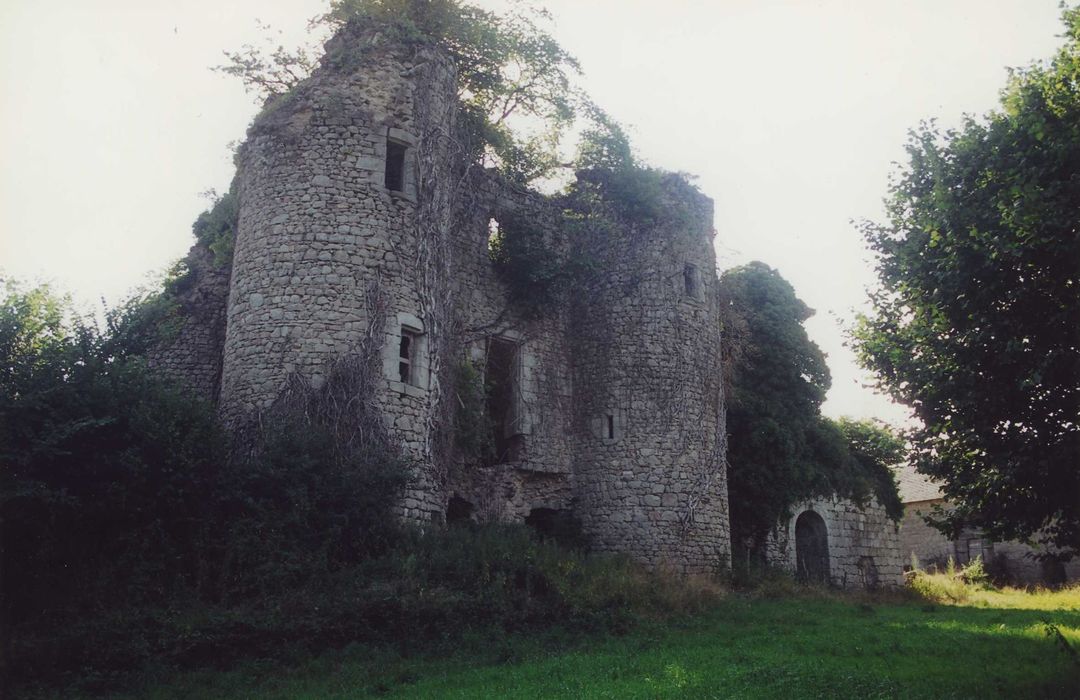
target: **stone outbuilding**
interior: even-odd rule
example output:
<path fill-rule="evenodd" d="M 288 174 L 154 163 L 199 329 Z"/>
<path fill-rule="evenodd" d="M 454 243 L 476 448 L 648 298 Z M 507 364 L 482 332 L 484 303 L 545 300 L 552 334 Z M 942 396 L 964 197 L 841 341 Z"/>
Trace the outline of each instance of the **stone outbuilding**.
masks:
<path fill-rule="evenodd" d="M 1080 559 L 1065 563 L 1041 561 L 1035 557 L 1043 551 L 1038 547 L 1015 541 L 994 542 L 977 529 L 964 530 L 957 539 L 950 539 L 925 522 L 924 516 L 930 515 L 935 508 L 948 509 L 948 503 L 937 484 L 907 465 L 894 468 L 905 513 L 900 528 L 900 542 L 905 567 L 910 568 L 913 564 L 926 569 L 944 569 L 951 558 L 956 565 L 963 566 L 980 556 L 990 572 L 1003 581 L 1021 585 L 1052 584 L 1080 580 Z"/>
<path fill-rule="evenodd" d="M 903 569 L 897 524 L 890 519 L 884 508 L 874 500 L 862 505 L 835 496 L 830 498 L 820 498 L 798 504 L 793 510 L 794 515 L 771 533 L 766 555 L 769 564 L 789 571 L 799 580 L 814 583 L 823 583 L 842 588 L 860 588 L 870 590 L 901 586 Z"/>

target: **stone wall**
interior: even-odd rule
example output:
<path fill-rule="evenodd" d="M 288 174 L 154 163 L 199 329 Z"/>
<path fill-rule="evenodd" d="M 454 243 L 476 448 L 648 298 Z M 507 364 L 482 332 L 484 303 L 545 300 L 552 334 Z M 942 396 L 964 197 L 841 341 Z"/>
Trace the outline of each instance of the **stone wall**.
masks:
<path fill-rule="evenodd" d="M 266 107 L 239 153 L 239 219 L 221 358 L 220 412 L 227 425 L 240 428 L 273 407 L 286 387 L 321 388 L 340 359 L 359 356 L 377 374 L 372 397 L 357 397 L 357 411 L 371 404 L 416 472 L 402 504 L 403 517 L 420 522 L 443 519 L 453 498 L 468 503 L 474 519 L 523 520 L 536 510 L 574 512 L 596 549 L 625 552 L 648 565 L 702 573 L 727 568 L 730 554 L 724 453 L 725 437 L 711 201 L 674 175 L 662 183 L 664 217 L 620 220 L 602 234 L 571 239 L 561 202 L 509 184 L 472 162 L 464 139 L 456 131 L 455 68 L 435 50 L 386 44 L 384 37 L 350 30 L 330 41 L 324 65 L 289 95 Z M 454 446 L 455 368 L 468 361 L 485 373 L 496 341 L 514 347 L 512 424 L 505 427 L 517 448 L 501 463 L 472 463 Z M 526 221 L 555 257 L 586 256 L 594 265 L 572 291 L 534 317 L 517 308 L 489 258 L 489 222 L 516 217 Z M 402 180 L 391 187 L 390 164 L 396 152 L 404 152 Z"/>
<path fill-rule="evenodd" d="M 455 337 L 452 362 L 470 361 L 482 376 L 486 372 L 488 345 L 494 338 L 516 345 L 518 358 L 515 393 L 516 403 L 512 432 L 518 436 L 518 450 L 511 460 L 491 467 L 472 464 L 456 453 L 450 459 L 448 496 L 457 496 L 474 505 L 477 520 L 522 521 L 533 509 L 569 510 L 572 506 L 572 421 L 573 390 L 565 308 L 556 303 L 538 318 L 525 318 L 511 301 L 510 293 L 494 268 L 489 251 L 491 226 L 507 225 L 510 220 L 526 220 L 545 240 L 545 245 L 555 256 L 566 256 L 566 245 L 562 237 L 560 209 L 552 200 L 505 182 L 492 173 L 474 169 L 469 173 L 451 235 L 453 248 L 452 265 Z"/>
<path fill-rule="evenodd" d="M 987 568 L 1004 582 L 1027 585 L 1080 580 L 1080 559 L 1065 563 L 1057 570 L 1035 558 L 1043 549 L 1015 541 L 995 542 L 986 538 L 977 530 L 969 530 L 953 541 L 926 523 L 923 516 L 930 514 L 932 507 L 946 503 L 942 498 L 930 501 L 905 503 L 905 511 L 899 534 L 901 550 L 905 565 L 910 566 L 913 558 L 922 569 L 943 569 L 950 558 L 961 567 L 977 556 L 981 556 Z"/>
<path fill-rule="evenodd" d="M 422 520 L 442 514 L 439 479 L 432 472 L 430 427 L 438 396 L 438 300 L 443 299 L 433 246 L 448 227 L 449 160 L 444 130 L 452 127 L 456 90 L 453 66 L 442 56 L 356 37 L 340 36 L 356 62 L 349 68 L 326 64 L 279 104 L 272 104 L 257 118 L 239 155 L 240 210 L 226 333 L 220 412 L 228 424 L 239 424 L 271 406 L 291 376 L 319 389 L 335 360 L 350 353 L 377 357 L 400 342 L 402 318 L 418 319 L 424 343 L 413 382 L 398 382 L 396 361 L 375 363 L 385 373 L 375 399 L 403 452 L 417 464 L 416 479 L 405 501 L 405 516 Z M 403 187 L 395 191 L 386 186 L 386 162 L 389 143 L 405 146 Z M 328 44 L 327 56 L 344 55 Z"/>
<path fill-rule="evenodd" d="M 939 500 L 905 504 L 899 535 L 904 565 L 910 567 L 913 554 L 921 567 L 943 567 L 949 558 L 956 555 L 954 544 L 939 531 L 926 523 L 922 516 L 929 514 L 933 505 L 943 502 Z"/>
<path fill-rule="evenodd" d="M 794 516 L 772 533 L 767 550 L 767 558 L 770 564 L 796 573 L 797 556 L 795 530 L 799 516 L 808 511 L 819 514 L 824 521 L 828 539 L 829 582 L 833 585 L 846 588 L 859 587 L 865 588 L 898 586 L 902 584 L 903 561 L 897 526 L 875 500 L 863 508 L 847 499 L 833 497 L 809 501 L 798 505 L 794 510 Z"/>
<path fill-rule="evenodd" d="M 230 281 L 230 267 L 215 264 L 213 253 L 203 246 L 197 245 L 192 247 L 185 260 L 192 283 L 190 287 L 178 294 L 176 314 L 180 324 L 175 333 L 149 351 L 147 360 L 149 367 L 184 384 L 195 395 L 213 402 L 218 398 L 226 322 L 226 311 Z"/>
<path fill-rule="evenodd" d="M 575 298 L 572 326 L 577 450 L 575 497 L 585 530 L 596 549 L 625 552 L 652 566 L 669 566 L 681 571 L 712 572 L 730 566 L 730 540 L 727 505 L 718 318 L 711 201 L 674 177 L 664 183 L 667 219 L 661 222 L 621 220 L 606 236 L 592 236 L 580 246 L 596 270 Z"/>

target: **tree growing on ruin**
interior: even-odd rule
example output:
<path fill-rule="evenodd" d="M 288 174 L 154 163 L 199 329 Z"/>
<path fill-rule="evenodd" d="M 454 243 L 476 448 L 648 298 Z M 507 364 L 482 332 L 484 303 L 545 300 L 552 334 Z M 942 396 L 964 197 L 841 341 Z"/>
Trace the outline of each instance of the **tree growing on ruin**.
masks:
<path fill-rule="evenodd" d="M 566 165 L 561 157 L 561 142 L 578 116 L 588 117 L 595 109 L 574 82 L 581 70 L 577 61 L 541 26 L 551 18 L 544 10 L 520 5 L 500 15 L 457 0 L 333 0 L 327 12 L 311 21 L 311 28 L 327 27 L 336 33 L 350 26 L 375 29 L 399 44 L 438 46 L 455 61 L 459 86 L 459 118 L 486 165 L 493 165 L 510 178 L 523 183 L 551 175 L 557 168 Z M 317 49 L 276 47 L 265 50 L 247 44 L 237 51 L 225 51 L 227 62 L 215 69 L 241 79 L 247 89 L 266 101 L 281 98 L 302 83 L 321 60 L 346 65 L 364 46 L 348 46 L 342 51 L 321 55 Z"/>
<path fill-rule="evenodd" d="M 1065 10 L 1066 41 L 1051 62 L 1013 71 L 998 109 L 981 119 L 968 117 L 960 129 L 943 130 L 928 122 L 913 131 L 907 145 L 909 161 L 891 186 L 885 223 L 862 223 L 862 231 L 874 255 L 880 288 L 871 295 L 872 311 L 860 320 L 854 339 L 863 365 L 876 373 L 880 387 L 913 410 L 921 425 L 913 434 L 916 469 L 940 481 L 944 495 L 956 509 L 934 520 L 946 533 L 955 535 L 966 526 L 978 527 L 995 540 L 1037 538 L 1075 555 L 1080 546 L 1080 273 L 1080 8 Z"/>
<path fill-rule="evenodd" d="M 797 502 L 808 498 L 838 494 L 862 503 L 874 495 L 895 520 L 902 514 L 889 466 L 900 458 L 904 444 L 883 426 L 848 420 L 836 422 L 821 417 L 820 408 L 832 380 L 822 350 L 810 339 L 802 325 L 813 313 L 778 271 L 759 261 L 725 271 L 720 277 L 725 361 L 729 367 L 727 424 L 729 436 L 728 481 L 733 547 L 739 556 L 762 556 L 766 537 Z"/>

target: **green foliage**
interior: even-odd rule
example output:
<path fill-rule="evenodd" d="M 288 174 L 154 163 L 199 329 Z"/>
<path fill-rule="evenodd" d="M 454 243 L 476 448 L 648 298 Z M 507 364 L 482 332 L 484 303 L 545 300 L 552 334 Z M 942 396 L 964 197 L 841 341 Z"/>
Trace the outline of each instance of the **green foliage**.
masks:
<path fill-rule="evenodd" d="M 193 232 L 198 243 L 211 251 L 214 256 L 214 264 L 219 267 L 231 266 L 239 215 L 239 204 L 235 180 L 229 192 L 219 197 L 211 191 L 213 202 L 210 208 L 199 215 L 193 225 Z"/>
<path fill-rule="evenodd" d="M 111 345 L 125 348 L 129 355 L 142 355 L 173 340 L 188 320 L 180 300 L 199 282 L 196 270 L 189 265 L 190 256 L 175 263 L 167 272 L 158 286 L 137 291 L 116 307 L 106 311 L 107 332 Z M 217 196 L 211 189 L 209 193 L 213 200 L 211 207 L 199 215 L 192 227 L 197 243 L 213 254 L 212 265 L 221 268 L 231 266 L 238 220 L 238 200 L 234 185 L 226 195 Z"/>
<path fill-rule="evenodd" d="M 738 550 L 735 561 L 742 561 L 743 554 L 760 553 L 767 532 L 790 513 L 792 505 L 807 498 L 837 494 L 861 503 L 875 495 L 895 520 L 903 514 L 889 466 L 903 454 L 903 443 L 885 428 L 852 420 L 831 421 L 820 416 L 820 407 L 831 380 L 823 352 L 808 338 L 802 323 L 813 314 L 777 271 L 758 261 L 723 272 L 720 279 L 721 297 L 729 327 L 741 329 L 738 338 L 725 333 L 724 355 L 733 365 L 727 417 L 729 437 L 729 497 L 733 544 Z"/>
<path fill-rule="evenodd" d="M 622 126 L 596 105 L 589 105 L 587 112 L 590 122 L 588 126 L 583 132 L 578 145 L 578 151 L 575 167 L 579 170 L 623 171 L 641 166 L 634 153 L 628 136 Z"/>
<path fill-rule="evenodd" d="M 281 45 L 273 46 L 273 39 L 266 38 L 267 50 L 262 50 L 246 43 L 238 52 L 225 51 L 224 55 L 228 60 L 227 64 L 214 67 L 213 70 L 239 78 L 249 92 L 254 92 L 262 98 L 278 97 L 287 93 L 308 75 L 315 68 L 315 61 L 305 48 L 290 50 Z M 265 31 L 269 31 L 269 26 L 260 24 L 260 28 Z"/>
<path fill-rule="evenodd" d="M 990 577 L 985 567 L 981 556 L 977 556 L 966 564 L 960 572 L 960 576 L 963 581 L 969 585 L 984 588 L 989 586 L 990 582 Z"/>
<path fill-rule="evenodd" d="M 105 334 L 73 314 L 68 303 L 43 286 L 26 291 L 8 281 L 0 307 L 0 488 L 3 552 L 2 611 L 15 636 L 54 636 L 77 620 L 105 609 L 159 608 L 190 603 L 264 605 L 304 586 L 315 586 L 345 569 L 386 553 L 402 541 L 394 511 L 408 478 L 408 470 L 378 437 L 353 442 L 349 450 L 336 449 L 340 442 L 319 422 L 292 420 L 279 424 L 269 420 L 255 455 L 230 459 L 211 407 L 153 375 L 140 357 L 142 338 L 136 334 Z M 132 649 L 122 640 L 124 630 L 105 626 L 114 648 L 88 649 L 101 641 L 95 635 L 79 640 L 59 635 L 84 653 L 129 659 L 154 652 L 156 641 L 135 635 Z"/>
<path fill-rule="evenodd" d="M 457 67 L 460 99 L 471 134 L 479 140 L 480 149 L 509 179 L 524 183 L 550 174 L 559 164 L 558 145 L 580 110 L 581 97 L 571 80 L 580 71 L 579 64 L 539 25 L 550 18 L 544 11 L 522 6 L 501 15 L 455 0 L 335 0 L 322 20 L 339 31 L 349 27 L 364 29 L 376 27 L 393 41 L 438 46 L 449 54 Z M 358 46 L 337 47 L 329 59 L 340 66 L 355 60 L 354 52 L 365 50 Z M 541 126 L 530 130 L 514 127 L 515 122 Z"/>
<path fill-rule="evenodd" d="M 880 289 L 871 296 L 873 311 L 861 320 L 854 335 L 861 362 L 877 374 L 880 386 L 913 409 L 922 426 L 913 433 L 914 462 L 919 471 L 940 481 L 945 497 L 955 508 L 936 521 L 950 535 L 965 527 L 978 527 L 994 540 L 1037 538 L 1074 554 L 1080 542 L 1080 472 L 1075 467 L 1080 448 L 1080 299 L 1078 295 L 1080 245 L 1076 203 L 1080 200 L 1080 10 L 1065 10 L 1066 42 L 1051 62 L 1015 71 L 1002 97 L 1002 109 L 981 119 L 968 118 L 961 129 L 942 131 L 930 122 L 912 133 L 907 148 L 910 160 L 891 187 L 885 224 L 863 223 L 863 233 L 876 256 Z"/>
<path fill-rule="evenodd" d="M 158 286 L 144 288 L 135 292 L 117 306 L 106 310 L 105 315 L 108 340 L 112 346 L 124 348 L 126 353 L 133 356 L 144 356 L 152 349 L 173 341 L 187 320 L 179 298 L 196 283 L 196 274 L 187 267 L 186 260 L 182 259 L 169 268 Z"/>
<path fill-rule="evenodd" d="M 921 597 L 927 600 L 944 604 L 955 604 L 968 602 L 970 598 L 968 585 L 954 573 L 942 573 L 932 574 L 916 570 L 910 577 L 908 584 L 911 589 Z"/>
<path fill-rule="evenodd" d="M 463 360 L 456 369 L 454 380 L 455 396 L 457 403 L 454 414 L 454 435 L 456 447 L 469 463 L 484 463 L 494 456 L 493 426 L 486 405 L 486 393 L 482 373 L 470 360 Z"/>
<path fill-rule="evenodd" d="M 566 256 L 555 250 L 549 235 L 540 227 L 524 217 L 506 216 L 499 221 L 498 233 L 490 242 L 489 253 L 496 272 L 508 289 L 510 302 L 518 309 L 524 318 L 535 319 L 547 315 L 571 288 L 573 280 L 591 268 L 591 262 L 580 256 Z"/>
<path fill-rule="evenodd" d="M 678 205 L 678 193 L 693 188 L 685 176 L 649 167 L 640 162 L 634 154 L 628 136 L 618 123 L 597 107 L 589 104 L 586 114 L 589 121 L 580 139 L 576 161 L 577 179 L 569 188 L 569 199 L 573 210 L 590 216 L 624 220 L 647 225 L 662 221 L 677 222 L 687 220 L 687 212 Z"/>
<path fill-rule="evenodd" d="M 732 390 L 728 400 L 727 424 L 729 435 L 729 499 L 734 543 L 741 547 L 749 541 L 761 545 L 765 535 L 796 501 L 824 491 L 828 485 L 816 476 L 819 454 L 843 450 L 839 436 L 822 429 L 819 408 L 831 380 L 823 353 L 807 336 L 802 324 L 813 312 L 795 296 L 794 290 L 775 270 L 758 261 L 723 273 L 720 279 L 722 304 L 729 306 L 747 323 L 746 345 L 740 366 L 734 370 Z"/>
<path fill-rule="evenodd" d="M 267 430 L 258 456 L 237 462 L 225 473 L 215 502 L 216 518 L 221 524 L 222 546 L 217 580 L 199 593 L 206 599 L 230 601 L 274 596 L 328 576 L 391 549 L 400 540 L 400 525 L 395 509 L 409 480 L 409 471 L 389 449 L 374 443 L 344 455 L 336 451 L 334 436 L 324 427 L 291 421 Z"/>
<path fill-rule="evenodd" d="M 932 573 L 916 568 L 907 574 L 909 587 L 921 597 L 930 601 L 947 604 L 960 604 L 972 602 L 983 591 L 997 591 L 991 583 L 991 578 L 980 555 L 959 569 L 951 556 L 944 572 Z"/>
<path fill-rule="evenodd" d="M 906 442 L 886 425 L 866 420 L 856 420 L 844 417 L 835 422 L 844 437 L 855 469 L 849 480 L 848 494 L 861 501 L 866 494 L 872 494 L 895 522 L 903 517 L 903 505 L 900 500 L 894 473 L 891 467 L 903 461 L 907 454 Z"/>
<path fill-rule="evenodd" d="M 14 648 L 21 675 L 58 680 L 85 678 L 89 670 L 109 684 L 97 690 L 115 689 L 123 675 L 153 660 L 161 666 L 214 667 L 244 659 L 286 657 L 300 653 L 321 652 L 351 643 L 367 643 L 382 648 L 426 648 L 445 640 L 461 640 L 471 633 L 535 631 L 556 626 L 577 631 L 625 631 L 644 618 L 700 612 L 720 597 L 712 584 L 678 581 L 642 570 L 625 558 L 589 555 L 537 539 L 522 525 L 401 532 L 391 548 L 329 575 L 313 578 L 266 595 L 248 597 L 225 605 L 176 600 L 168 607 L 121 608 L 71 621 L 70 625 L 39 636 L 21 636 Z"/>
<path fill-rule="evenodd" d="M 100 334 L 94 326 L 73 316 L 69 306 L 43 286 L 26 292 L 9 282 L 0 311 L 0 362 L 4 368 L 0 399 L 0 460 L 5 466 L 0 483 L 0 516 L 3 520 L 4 576 L 3 612 L 12 620 L 119 600 L 158 599 L 175 589 L 199 565 L 180 533 L 199 528 L 205 500 L 212 497 L 220 440 L 210 408 L 152 377 L 141 360 L 120 340 Z"/>

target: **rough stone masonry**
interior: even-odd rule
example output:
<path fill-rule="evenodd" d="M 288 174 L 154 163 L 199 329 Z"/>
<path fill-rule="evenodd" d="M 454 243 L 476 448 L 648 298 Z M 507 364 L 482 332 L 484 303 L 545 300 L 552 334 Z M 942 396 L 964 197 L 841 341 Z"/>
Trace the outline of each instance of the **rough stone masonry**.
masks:
<path fill-rule="evenodd" d="M 372 399 L 399 449 L 415 467 L 415 479 L 401 505 L 402 517 L 423 523 L 457 519 L 544 522 L 572 515 L 595 550 L 623 552 L 650 566 L 699 573 L 722 571 L 731 564 L 712 201 L 674 174 L 662 183 L 665 216 L 658 221 L 618 217 L 603 237 L 575 235 L 560 200 L 514 186 L 484 168 L 461 146 L 455 66 L 436 49 L 404 46 L 349 27 L 332 39 L 326 55 L 352 57 L 347 61 L 326 61 L 290 94 L 269 105 L 255 121 L 239 154 L 239 218 L 231 271 L 203 275 L 183 302 L 194 311 L 178 335 L 153 353 L 152 362 L 216 403 L 226 426 L 239 426 L 271 409 L 290 380 L 318 390 L 338 358 L 360 352 L 380 373 Z M 522 313 L 494 268 L 488 247 L 498 227 L 521 221 L 561 262 L 588 261 L 588 272 L 575 278 L 576 287 L 540 315 Z M 480 460 L 465 454 L 449 436 L 461 404 L 454 378 L 466 362 L 481 377 L 494 434 L 494 455 Z M 877 568 L 893 577 L 892 562 Z"/>

